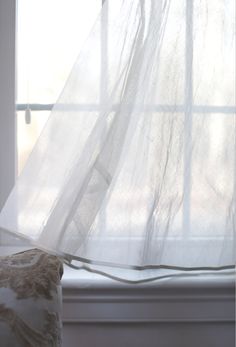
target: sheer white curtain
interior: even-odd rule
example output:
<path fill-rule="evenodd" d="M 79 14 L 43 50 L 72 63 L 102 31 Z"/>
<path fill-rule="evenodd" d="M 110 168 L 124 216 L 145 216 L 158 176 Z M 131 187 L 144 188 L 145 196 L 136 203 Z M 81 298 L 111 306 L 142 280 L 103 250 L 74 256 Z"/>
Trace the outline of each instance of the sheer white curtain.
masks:
<path fill-rule="evenodd" d="M 236 194 L 236 128 L 235 105 L 235 73 L 234 0 L 116 0 L 106 2 L 99 17 L 74 66 L 63 91 L 37 143 L 0 216 L 0 225 L 4 229 L 29 239 L 38 247 L 63 256 L 72 265 L 106 273 L 111 276 L 133 280 L 145 280 L 160 276 L 163 270 L 175 271 L 208 270 L 231 268 L 235 262 Z M 101 22 L 105 25 L 107 31 L 101 30 Z"/>

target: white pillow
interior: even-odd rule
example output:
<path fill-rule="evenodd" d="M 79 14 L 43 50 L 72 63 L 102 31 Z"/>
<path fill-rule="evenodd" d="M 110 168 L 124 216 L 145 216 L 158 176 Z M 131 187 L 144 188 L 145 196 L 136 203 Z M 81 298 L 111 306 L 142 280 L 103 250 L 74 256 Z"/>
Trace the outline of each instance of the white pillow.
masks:
<path fill-rule="evenodd" d="M 36 249 L 32 249 L 24 252 L 4 257 L 0 257 L 0 343 L 1 347 L 44 347 L 49 346 L 58 347 L 62 345 L 61 339 L 62 331 L 61 315 L 62 301 L 60 280 L 63 272 L 63 268 L 60 259 L 56 257 Z"/>

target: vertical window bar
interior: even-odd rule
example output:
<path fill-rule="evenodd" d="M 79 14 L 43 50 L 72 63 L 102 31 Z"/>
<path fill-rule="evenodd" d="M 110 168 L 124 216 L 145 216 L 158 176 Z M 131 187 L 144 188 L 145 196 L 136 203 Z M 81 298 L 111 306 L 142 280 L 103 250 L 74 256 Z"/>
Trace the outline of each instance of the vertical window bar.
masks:
<path fill-rule="evenodd" d="M 102 7 L 103 7 L 101 19 L 101 67 L 100 88 L 100 104 L 103 106 L 105 102 L 106 104 L 108 91 L 107 92 L 108 78 L 108 4 L 108 0 L 102 0 Z"/>
<path fill-rule="evenodd" d="M 192 145 L 192 119 L 193 97 L 193 0 L 186 0 L 186 18 L 185 51 L 185 107 L 184 130 L 184 170 L 183 193 L 183 232 L 184 236 L 190 235 L 190 227 L 191 205 L 191 187 Z"/>
<path fill-rule="evenodd" d="M 102 6 L 101 27 L 101 64 L 100 85 L 100 108 L 101 112 L 103 110 L 108 98 L 108 13 L 109 9 L 108 4 L 109 6 L 108 0 L 102 0 Z M 106 225 L 106 215 L 105 210 L 100 216 L 99 222 L 101 229 L 105 229 Z"/>

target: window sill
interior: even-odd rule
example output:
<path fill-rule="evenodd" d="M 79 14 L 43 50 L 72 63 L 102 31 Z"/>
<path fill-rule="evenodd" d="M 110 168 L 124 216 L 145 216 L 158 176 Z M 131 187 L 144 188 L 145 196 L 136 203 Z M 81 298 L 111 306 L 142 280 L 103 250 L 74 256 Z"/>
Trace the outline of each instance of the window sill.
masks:
<path fill-rule="evenodd" d="M 74 270 L 66 267 L 62 281 L 63 295 L 63 322 L 68 323 L 114 323 L 123 322 L 130 323 L 177 322 L 181 323 L 214 322 L 235 322 L 235 276 L 233 272 L 225 272 L 220 274 L 191 276 L 186 278 L 171 278 L 152 282 L 144 284 L 125 284 L 82 270 Z"/>

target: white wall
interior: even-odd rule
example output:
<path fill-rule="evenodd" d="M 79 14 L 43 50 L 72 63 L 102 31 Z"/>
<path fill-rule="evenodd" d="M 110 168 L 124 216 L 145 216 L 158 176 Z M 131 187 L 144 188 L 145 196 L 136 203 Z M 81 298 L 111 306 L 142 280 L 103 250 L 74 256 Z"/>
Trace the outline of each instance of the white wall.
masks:
<path fill-rule="evenodd" d="M 14 183 L 15 179 L 16 166 L 15 159 L 15 78 L 15 19 L 16 11 L 15 0 L 0 0 L 0 209 L 1 209 Z"/>
<path fill-rule="evenodd" d="M 151 347 L 235 347 L 234 334 L 234 323 L 191 323 L 187 324 L 179 323 L 152 323 L 144 324 L 129 324 L 125 323 L 111 324 L 107 323 L 99 324 L 67 324 L 64 329 L 64 347 Z"/>
<path fill-rule="evenodd" d="M 79 273 L 78 278 L 69 281 L 66 272 L 63 281 L 63 321 L 64 347 L 193 347 L 235 347 L 235 289 L 234 276 L 197 276 L 190 279 L 170 279 L 142 285 L 120 285 L 113 281 L 100 278 L 83 279 Z"/>

